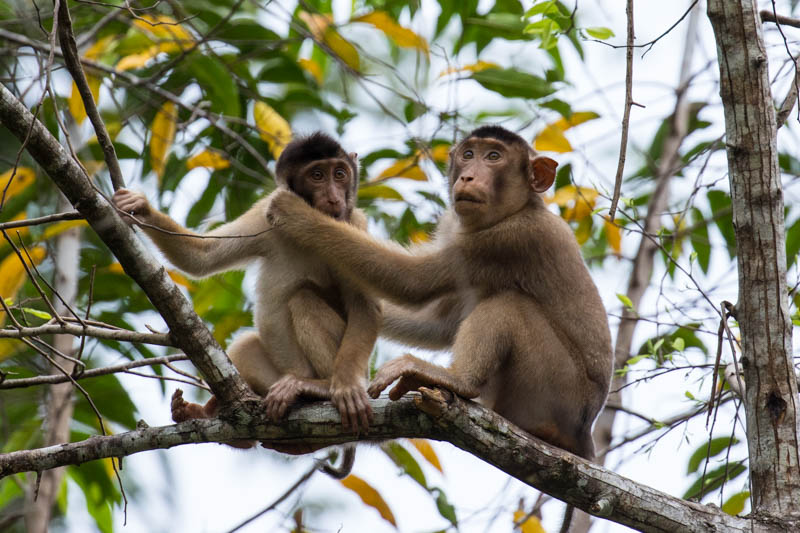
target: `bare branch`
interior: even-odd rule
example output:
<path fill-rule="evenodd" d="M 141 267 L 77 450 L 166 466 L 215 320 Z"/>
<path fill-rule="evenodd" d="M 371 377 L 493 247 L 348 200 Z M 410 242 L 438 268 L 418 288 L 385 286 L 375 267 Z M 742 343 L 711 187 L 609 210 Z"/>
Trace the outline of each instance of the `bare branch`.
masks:
<path fill-rule="evenodd" d="M 19 339 L 25 337 L 32 337 L 51 334 L 68 334 L 76 336 L 85 336 L 117 341 L 166 346 L 175 346 L 169 334 L 158 334 L 139 332 L 122 329 L 110 329 L 93 326 L 84 326 L 66 323 L 62 324 L 46 324 L 39 326 L 10 329 L 0 329 L 0 338 L 12 338 Z"/>
<path fill-rule="evenodd" d="M 447 441 L 483 459 L 523 482 L 586 511 L 642 531 L 663 532 L 708 532 L 712 523 L 717 531 L 740 533 L 754 531 L 772 532 L 785 531 L 769 523 L 727 515 L 715 507 L 682 500 L 640 484 L 536 439 L 493 412 L 475 403 L 449 397 L 444 391 L 423 389 L 423 395 L 412 394 L 394 403 L 383 397 L 371 402 L 374 415 L 368 438 L 372 440 L 407 437 L 421 437 Z M 81 442 L 0 455 L 0 478 L 16 473 L 71 464 L 199 442 L 221 442 L 244 438 L 255 438 L 275 444 L 298 443 L 332 445 L 355 441 L 357 436 L 342 428 L 338 412 L 329 402 L 323 402 L 293 409 L 282 424 L 274 424 L 267 419 L 258 401 L 245 404 L 241 410 L 228 412 L 226 418 L 194 420 L 171 426 L 147 428 L 107 437 L 93 437 Z"/>
<path fill-rule="evenodd" d="M 62 221 L 79 220 L 83 219 L 83 217 L 78 211 L 70 211 L 72 212 L 58 213 L 30 219 L 18 220 L 0 223 L 0 231 L 21 227 L 26 227 Z"/>

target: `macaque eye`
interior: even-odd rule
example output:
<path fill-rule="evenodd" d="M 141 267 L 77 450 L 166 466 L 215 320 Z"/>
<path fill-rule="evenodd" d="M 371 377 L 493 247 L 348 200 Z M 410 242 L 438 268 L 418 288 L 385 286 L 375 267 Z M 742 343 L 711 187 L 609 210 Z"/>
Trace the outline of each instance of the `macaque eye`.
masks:
<path fill-rule="evenodd" d="M 347 174 L 344 169 L 340 168 L 337 168 L 335 172 L 335 178 L 341 180 L 342 180 L 346 179 L 347 175 Z"/>
<path fill-rule="evenodd" d="M 491 151 L 487 156 L 488 159 L 494 161 L 499 160 L 501 156 L 499 152 L 495 151 Z"/>
<path fill-rule="evenodd" d="M 465 159 L 469 159 L 473 158 L 473 154 L 474 155 L 472 150 L 467 150 L 463 152 L 462 157 Z"/>
<path fill-rule="evenodd" d="M 323 179 L 324 176 L 322 171 L 318 169 L 316 169 L 311 172 L 311 176 L 313 180 L 319 181 L 319 180 Z"/>

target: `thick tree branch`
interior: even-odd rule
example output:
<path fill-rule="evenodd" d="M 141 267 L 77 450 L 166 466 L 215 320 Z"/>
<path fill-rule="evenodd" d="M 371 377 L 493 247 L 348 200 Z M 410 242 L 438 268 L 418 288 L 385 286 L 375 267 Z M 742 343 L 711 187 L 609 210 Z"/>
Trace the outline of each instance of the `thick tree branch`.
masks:
<path fill-rule="evenodd" d="M 423 395 L 411 395 L 394 403 L 384 398 L 372 402 L 374 420 L 367 438 L 371 440 L 406 437 L 421 437 L 447 441 L 501 469 L 517 479 L 586 511 L 642 531 L 659 532 L 769 532 L 786 531 L 766 524 L 727 515 L 715 507 L 682 500 L 637 483 L 534 438 L 495 413 L 475 403 L 451 397 L 439 390 L 423 390 Z M 285 421 L 278 425 L 267 421 L 259 402 L 250 402 L 242 409 L 227 412 L 227 418 L 190 421 L 171 426 L 148 428 L 107 437 L 93 437 L 85 441 L 0 455 L 0 478 L 17 472 L 33 471 L 108 457 L 118 457 L 153 449 L 163 449 L 189 443 L 226 441 L 238 438 L 256 438 L 276 443 L 299 442 L 332 445 L 356 440 L 356 436 L 343 430 L 338 413 L 328 402 L 314 404 L 292 410 Z"/>
<path fill-rule="evenodd" d="M 167 273 L 165 268 L 157 262 L 131 229 L 120 217 L 113 206 L 93 186 L 80 167 L 49 132 L 4 85 L 0 85 L 0 122 L 22 142 L 26 142 L 26 135 L 30 132 L 26 148 L 115 255 L 125 270 L 140 286 L 169 326 L 171 337 L 203 374 L 215 395 L 225 404 L 248 396 L 251 392 L 207 328 Z"/>

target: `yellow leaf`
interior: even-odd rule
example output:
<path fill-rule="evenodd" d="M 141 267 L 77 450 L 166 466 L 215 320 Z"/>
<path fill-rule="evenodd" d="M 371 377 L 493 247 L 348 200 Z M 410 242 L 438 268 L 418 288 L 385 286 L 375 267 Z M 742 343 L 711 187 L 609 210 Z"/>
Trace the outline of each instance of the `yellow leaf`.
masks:
<path fill-rule="evenodd" d="M 9 253 L 0 264 L 0 297 L 5 298 L 14 298 L 26 279 L 26 272 L 23 265 L 18 256 L 14 253 Z M 46 256 L 46 249 L 42 246 L 36 246 L 28 250 L 34 265 L 39 265 Z M 27 256 L 24 260 L 28 263 Z"/>
<path fill-rule="evenodd" d="M 442 473 L 443 473 L 442 467 L 437 455 L 429 441 L 425 439 L 408 439 L 411 443 L 429 463 Z M 427 234 L 423 232 L 414 232 L 417 233 L 423 233 L 427 238 Z M 413 234 L 412 239 L 413 241 Z"/>
<path fill-rule="evenodd" d="M 178 271 L 172 270 L 168 270 L 167 272 L 171 279 L 177 284 L 183 286 L 191 291 L 195 288 L 194 283 L 184 275 Z"/>
<path fill-rule="evenodd" d="M 49 226 L 43 233 L 40 240 L 47 240 L 72 228 L 77 227 L 89 226 L 85 220 L 71 220 L 69 221 L 63 221 Z"/>
<path fill-rule="evenodd" d="M 68 106 L 71 113 L 77 124 L 81 124 L 87 116 L 84 104 L 75 82 L 73 82 L 71 95 L 68 100 Z M 99 99 L 99 93 L 101 82 L 99 78 L 88 74 L 86 77 L 94 102 L 97 103 Z"/>
<path fill-rule="evenodd" d="M 451 146 L 446 144 L 441 144 L 432 148 L 430 155 L 433 160 L 438 163 L 448 163 L 449 159 L 450 150 Z"/>
<path fill-rule="evenodd" d="M 194 40 L 190 33 L 179 23 L 174 18 L 164 15 L 159 15 L 155 16 L 149 15 L 145 15 L 133 21 L 134 26 L 150 34 L 157 39 L 167 41 L 171 41 L 180 47 L 188 47 Z"/>
<path fill-rule="evenodd" d="M 430 241 L 430 236 L 427 232 L 419 230 L 414 230 L 409 235 L 409 240 L 413 243 L 417 244 Z"/>
<path fill-rule="evenodd" d="M 115 262 L 106 267 L 108 272 L 116 274 L 119 274 L 126 275 L 126 274 L 123 268 L 119 262 Z"/>
<path fill-rule="evenodd" d="M 100 39 L 90 46 L 85 52 L 84 57 L 88 59 L 95 60 L 99 58 L 102 54 L 108 50 L 117 37 L 114 33 Z"/>
<path fill-rule="evenodd" d="M 548 151 L 560 153 L 572 152 L 572 146 L 563 134 L 563 131 L 553 125 L 548 125 L 538 134 L 534 141 L 534 148 L 538 151 Z"/>
<path fill-rule="evenodd" d="M 21 192 L 34 182 L 35 178 L 35 172 L 30 167 L 17 167 L 15 175 L 13 168 L 0 175 L 0 199 L 4 197 L 6 201 Z M 13 181 L 9 184 L 12 174 L 14 174 Z"/>
<path fill-rule="evenodd" d="M 362 500 L 365 504 L 377 510 L 382 517 L 396 528 L 397 526 L 393 513 L 379 493 L 375 489 L 362 479 L 352 474 L 340 481 L 343 486 L 356 493 Z"/>
<path fill-rule="evenodd" d="M 377 184 L 361 187 L 358 189 L 358 199 L 371 199 L 376 198 L 394 200 L 403 201 L 402 195 L 394 189 L 386 185 Z"/>
<path fill-rule="evenodd" d="M 557 189 L 553 196 L 545 199 L 546 203 L 554 203 L 561 207 L 567 207 L 562 216 L 566 221 L 578 221 L 590 216 L 595 204 L 599 192 L 594 189 L 586 187 L 577 187 L 573 185 L 568 185 Z"/>
<path fill-rule="evenodd" d="M 427 181 L 428 177 L 418 165 L 418 156 L 398 160 L 375 178 L 368 181 L 371 183 L 382 181 L 390 178 L 399 177 L 419 181 Z"/>
<path fill-rule="evenodd" d="M 176 130 L 176 119 L 175 104 L 170 101 L 166 101 L 162 106 L 155 116 L 151 128 L 152 133 L 150 143 L 151 167 L 160 180 L 162 178 L 168 153 L 174 139 Z"/>
<path fill-rule="evenodd" d="M 321 67 L 317 62 L 312 59 L 301 58 L 297 61 L 301 67 L 308 72 L 314 77 L 318 84 L 322 84 L 323 80 L 323 75 Z"/>
<path fill-rule="evenodd" d="M 441 72 L 439 76 L 440 77 L 455 73 L 464 72 L 478 72 L 489 69 L 499 69 L 503 67 L 493 62 L 479 61 L 475 63 L 461 67 L 451 67 Z"/>
<path fill-rule="evenodd" d="M 546 126 L 534 140 L 534 148 L 537 150 L 563 153 L 572 151 L 572 147 L 564 135 L 564 131 L 585 122 L 598 118 L 598 114 L 594 112 L 576 112 L 571 115 L 569 119 L 562 118 Z"/>
<path fill-rule="evenodd" d="M 538 517 L 532 516 L 519 525 L 519 531 L 522 533 L 546 533 Z M 518 510 L 514 512 L 513 523 L 516 524 L 528 514 L 522 510 Z"/>
<path fill-rule="evenodd" d="M 268 143 L 273 157 L 277 160 L 281 153 L 292 137 L 291 128 L 288 122 L 266 103 L 262 101 L 257 101 L 254 106 L 253 111 L 255 122 L 260 131 L 260 137 Z"/>
<path fill-rule="evenodd" d="M 350 42 L 345 39 L 333 28 L 329 27 L 325 32 L 322 40 L 330 49 L 338 57 L 353 70 L 358 71 L 360 67 L 360 57 L 355 47 Z"/>
<path fill-rule="evenodd" d="M 584 217 L 580 222 L 578 226 L 575 231 L 575 236 L 577 241 L 579 245 L 583 245 L 587 241 L 591 235 L 592 228 L 593 222 L 591 217 Z"/>
<path fill-rule="evenodd" d="M 210 150 L 205 150 L 193 156 L 187 161 L 186 165 L 189 170 L 199 167 L 202 167 L 214 169 L 222 169 L 230 167 L 230 161 L 218 152 Z"/>
<path fill-rule="evenodd" d="M 26 346 L 18 339 L 0 338 L 0 362 L 14 355 Z M 0 326 L 4 324 L 5 315 L 4 311 L 0 310 Z"/>
<path fill-rule="evenodd" d="M 115 65 L 117 70 L 123 71 L 140 68 L 144 67 L 147 63 L 150 60 L 157 56 L 160 52 L 159 46 L 153 46 L 142 52 L 131 54 L 120 59 L 120 61 Z"/>
<path fill-rule="evenodd" d="M 621 252 L 621 232 L 620 227 L 612 223 L 605 219 L 604 222 L 604 226 L 607 242 L 612 249 L 618 256 Z"/>
<path fill-rule="evenodd" d="M 429 51 L 428 44 L 426 40 L 411 30 L 400 25 L 396 22 L 384 11 L 374 11 L 374 12 L 364 15 L 353 20 L 355 22 L 361 22 L 370 24 L 379 29 L 399 47 L 416 48 L 422 51 L 427 55 Z"/>

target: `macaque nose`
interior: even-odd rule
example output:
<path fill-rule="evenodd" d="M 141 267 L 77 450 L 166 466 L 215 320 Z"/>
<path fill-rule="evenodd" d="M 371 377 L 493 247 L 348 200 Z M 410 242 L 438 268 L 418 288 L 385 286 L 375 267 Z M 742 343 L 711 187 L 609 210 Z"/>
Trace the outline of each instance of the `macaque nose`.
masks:
<path fill-rule="evenodd" d="M 459 179 L 464 182 L 470 182 L 474 180 L 474 178 L 473 176 L 465 175 L 461 175 Z"/>

